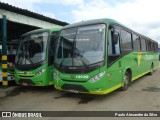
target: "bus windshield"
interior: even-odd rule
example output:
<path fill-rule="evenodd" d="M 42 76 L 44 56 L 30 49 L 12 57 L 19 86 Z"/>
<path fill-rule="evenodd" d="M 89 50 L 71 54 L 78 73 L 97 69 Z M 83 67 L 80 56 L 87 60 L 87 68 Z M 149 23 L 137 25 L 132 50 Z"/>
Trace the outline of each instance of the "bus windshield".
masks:
<path fill-rule="evenodd" d="M 61 33 L 58 47 L 57 47 L 55 59 L 55 64 L 66 66 L 86 66 L 100 62 L 101 62 L 104 60 L 105 42 L 105 24 L 98 24 L 96 25 L 92 25 L 77 27 L 66 29 L 62 30 Z"/>
<path fill-rule="evenodd" d="M 45 60 L 46 56 L 46 49 L 48 37 L 48 32 L 39 32 L 41 33 L 36 33 L 23 36 L 21 40 L 19 48 L 17 53 L 16 60 L 16 64 L 27 65 L 34 64 Z"/>

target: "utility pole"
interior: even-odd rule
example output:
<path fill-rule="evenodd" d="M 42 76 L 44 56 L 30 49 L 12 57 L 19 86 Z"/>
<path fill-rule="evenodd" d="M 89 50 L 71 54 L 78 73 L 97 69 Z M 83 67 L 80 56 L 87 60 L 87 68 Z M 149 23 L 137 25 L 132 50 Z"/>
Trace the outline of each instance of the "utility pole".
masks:
<path fill-rule="evenodd" d="M 6 17 L 7 16 L 3 15 L 2 22 L 2 77 L 3 79 L 2 84 L 4 88 L 7 88 L 8 86 L 8 82 L 7 78 L 8 74 L 7 69 L 8 65 L 7 67 L 7 22 Z"/>

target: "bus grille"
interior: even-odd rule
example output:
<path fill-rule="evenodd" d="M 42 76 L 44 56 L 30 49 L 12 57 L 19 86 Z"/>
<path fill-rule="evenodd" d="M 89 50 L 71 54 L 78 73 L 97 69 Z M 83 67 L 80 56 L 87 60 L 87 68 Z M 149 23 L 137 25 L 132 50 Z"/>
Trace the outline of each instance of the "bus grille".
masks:
<path fill-rule="evenodd" d="M 29 79 L 20 79 L 19 82 L 20 84 L 24 83 L 28 83 L 26 84 L 33 86 L 31 85 L 35 85 L 35 83 L 33 83 L 33 81 Z"/>
<path fill-rule="evenodd" d="M 89 92 L 86 88 L 80 85 L 66 84 L 65 83 L 62 87 L 62 89 L 67 90 L 75 90 L 83 92 Z"/>

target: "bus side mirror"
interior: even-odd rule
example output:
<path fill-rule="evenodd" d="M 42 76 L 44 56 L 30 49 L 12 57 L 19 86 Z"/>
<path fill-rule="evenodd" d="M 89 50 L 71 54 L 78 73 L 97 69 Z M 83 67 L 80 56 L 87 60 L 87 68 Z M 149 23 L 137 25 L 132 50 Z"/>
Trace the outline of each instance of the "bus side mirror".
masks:
<path fill-rule="evenodd" d="M 119 43 L 118 42 L 119 37 L 117 33 L 114 33 L 113 38 L 113 43 L 115 44 Z"/>

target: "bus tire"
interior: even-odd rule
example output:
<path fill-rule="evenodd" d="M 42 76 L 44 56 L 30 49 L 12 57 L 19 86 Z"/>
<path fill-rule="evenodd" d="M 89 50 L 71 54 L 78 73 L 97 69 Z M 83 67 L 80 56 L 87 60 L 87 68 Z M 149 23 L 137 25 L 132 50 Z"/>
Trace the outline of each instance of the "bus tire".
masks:
<path fill-rule="evenodd" d="M 152 62 L 150 69 L 149 75 L 152 75 L 153 73 L 153 68 L 154 66 Z"/>
<path fill-rule="evenodd" d="M 131 75 L 129 71 L 127 71 L 126 70 L 125 75 L 123 79 L 123 85 L 120 90 L 125 91 L 127 90 L 130 85 L 131 80 L 129 79 L 131 79 Z"/>

